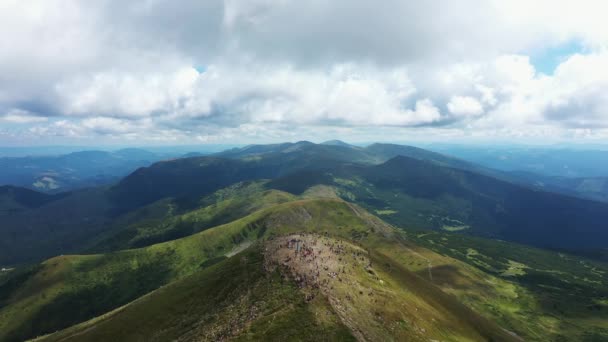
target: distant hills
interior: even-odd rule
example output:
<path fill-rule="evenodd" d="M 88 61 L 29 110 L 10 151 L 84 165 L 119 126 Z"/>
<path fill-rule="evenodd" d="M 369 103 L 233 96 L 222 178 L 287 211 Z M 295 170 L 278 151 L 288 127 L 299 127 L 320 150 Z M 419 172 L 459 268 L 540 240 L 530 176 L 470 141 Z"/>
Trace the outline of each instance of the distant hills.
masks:
<path fill-rule="evenodd" d="M 492 146 L 447 146 L 437 145 L 430 147 L 434 150 L 490 168 L 508 172 L 517 171 L 552 177 L 584 178 L 603 177 L 608 176 L 608 150 L 588 150 L 578 147 L 571 148 L 557 147 L 546 147 Z"/>
<path fill-rule="evenodd" d="M 330 140 L 317 145 L 307 141 L 265 145 L 250 145 L 214 153 L 219 158 L 256 158 L 262 155 L 288 153 L 300 149 L 306 150 L 313 146 L 317 151 L 322 146 L 330 147 L 323 152 L 330 158 L 337 161 L 371 164 L 381 163 L 397 155 L 402 155 L 422 160 L 433 161 L 445 166 L 471 171 L 507 181 L 548 191 L 584 198 L 608 202 L 608 188 L 603 180 L 608 172 L 599 164 L 608 157 L 604 151 L 587 151 L 535 150 L 496 148 L 473 148 L 437 146 L 432 147 L 447 154 L 438 153 L 416 147 L 393 144 L 377 143 L 364 147 L 349 144 L 339 140 Z M 70 151 L 69 148 L 5 149 L 8 155 L 19 153 L 35 153 L 26 157 L 0 157 L 0 185 L 12 185 L 48 193 L 58 193 L 82 188 L 112 184 L 140 167 L 148 166 L 157 161 L 179 158 L 201 157 L 212 153 L 222 147 L 214 145 L 208 148 L 198 147 L 153 148 L 149 150 L 130 148 L 113 151 L 79 151 L 59 155 L 60 151 Z M 203 152 L 185 152 L 189 148 L 202 148 Z M 548 166 L 534 164 L 536 160 L 543 160 Z"/>
<path fill-rule="evenodd" d="M 267 187 L 282 190 L 296 195 L 317 184 L 334 186 L 342 198 L 359 204 L 401 227 L 448 230 L 529 244 L 542 247 L 572 250 L 607 247 L 608 233 L 603 226 L 608 220 L 608 205 L 541 190 L 537 187 L 492 177 L 492 171 L 461 160 L 413 147 L 387 144 L 375 144 L 365 147 L 319 144 L 298 142 L 272 145 L 253 145 L 204 157 L 181 158 L 159 162 L 147 167 L 140 168 L 112 186 L 74 192 L 39 207 L 34 207 L 3 219 L 3 228 L 0 232 L 0 245 L 5 252 L 0 254 L 0 263 L 9 264 L 71 252 L 94 244 L 99 235 L 122 223 L 121 218 L 156 202 L 171 199 L 176 211 L 185 212 L 199 207 L 201 198 L 238 182 L 271 179 Z M 69 157 L 84 162 L 86 153 Z M 130 154 L 146 156 L 144 151 L 126 151 Z"/>
<path fill-rule="evenodd" d="M 337 146 L 350 147 L 354 147 L 354 146 L 340 140 L 329 140 L 324 142 L 323 142 L 320 144 L 325 145 Z"/>
<path fill-rule="evenodd" d="M 63 155 L 51 156 L 9 157 L 0 158 L 0 184 L 9 184 L 28 188 L 44 192 L 54 193 L 78 188 L 102 185 L 114 182 L 131 172 L 140 167 L 148 165 L 165 157 L 140 149 L 124 149 L 113 152 L 99 151 L 85 151 L 75 152 Z"/>

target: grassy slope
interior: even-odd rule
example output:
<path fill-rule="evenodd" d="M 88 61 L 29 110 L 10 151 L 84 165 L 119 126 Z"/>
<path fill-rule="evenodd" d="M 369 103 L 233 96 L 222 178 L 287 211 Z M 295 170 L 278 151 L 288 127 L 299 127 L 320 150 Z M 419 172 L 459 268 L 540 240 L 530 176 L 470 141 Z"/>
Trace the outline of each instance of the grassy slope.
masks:
<path fill-rule="evenodd" d="M 104 252 L 143 247 L 191 235 L 206 229 L 233 221 L 259 210 L 269 207 L 273 205 L 295 200 L 296 196 L 277 190 L 266 190 L 264 180 L 254 182 L 242 182 L 217 191 L 210 195 L 203 197 L 197 204 L 197 209 L 180 213 L 179 202 L 175 200 L 161 200 L 129 214 L 115 224 L 116 228 L 106 234 L 99 239 L 90 251 L 97 252 Z"/>
<path fill-rule="evenodd" d="M 19 280 L 7 300 L 0 298 L 6 306 L 0 309 L 0 340 L 35 335 L 56 330 L 92 317 L 124 304 L 162 285 L 200 271 L 216 262 L 243 242 L 301 231 L 328 232 L 337 237 L 364 244 L 377 256 L 379 264 L 390 264 L 391 269 L 402 269 L 408 272 L 404 285 L 414 279 L 425 279 L 505 328 L 531 340 L 542 340 L 564 338 L 581 340 L 585 336 L 608 336 L 603 329 L 607 321 L 605 316 L 594 313 L 581 316 L 578 311 L 569 318 L 566 313 L 552 310 L 546 306 L 543 297 L 515 278 L 492 273 L 478 266 L 469 259 L 460 257 L 461 261 L 419 247 L 405 240 L 375 217 L 356 207 L 337 200 L 309 200 L 291 202 L 268 208 L 226 225 L 210 229 L 189 237 L 144 248 L 94 256 L 68 256 L 50 259 L 32 276 Z M 307 192 L 310 195 L 326 194 L 330 192 L 326 187 Z M 449 254 L 450 245 L 446 244 L 445 249 L 438 252 L 459 258 L 457 254 Z M 539 261 L 539 255 L 527 253 L 525 258 Z M 468 246 L 476 242 L 463 242 L 461 247 Z M 606 288 L 603 280 L 597 288 Z M 436 248 L 432 243 L 425 243 L 429 248 Z M 73 308 L 87 307 L 85 312 Z M 509 244 L 505 244 L 504 251 L 508 251 Z M 421 291 L 421 297 L 430 295 Z M 572 257 L 573 264 L 580 260 Z M 413 273 L 419 274 L 411 279 Z M 0 294 L 7 292 L 0 289 Z M 562 303 L 569 303 L 562 298 Z"/>
<path fill-rule="evenodd" d="M 536 336 L 539 340 L 542 336 L 541 332 L 549 332 L 557 339 L 572 339 L 575 335 L 577 340 L 590 339 L 608 339 L 608 265 L 567 254 L 548 251 L 502 241 L 484 239 L 449 233 L 425 231 L 407 231 L 407 237 L 419 245 L 467 263 L 478 270 L 491 275 L 502 281 L 507 286 L 502 286 L 500 297 L 483 301 L 478 298 L 484 293 L 473 287 L 467 286 L 460 289 L 449 289 L 449 285 L 442 287 L 448 292 L 458 292 L 467 293 L 468 298 L 462 300 L 482 312 L 493 313 L 504 326 L 511 326 L 509 314 L 519 317 L 519 321 L 527 324 L 515 330 L 523 329 L 527 331 L 526 335 Z"/>
<path fill-rule="evenodd" d="M 278 276 L 278 272 L 263 273 L 261 250 L 258 245 L 238 255 L 192 276 L 174 283 L 109 314 L 42 339 L 50 341 L 101 341 L 111 339 L 148 341 L 153 340 L 191 339 L 216 340 L 231 336 L 237 340 L 352 340 L 351 332 L 344 327 L 343 322 L 349 326 L 354 334 L 375 340 L 399 340 L 426 341 L 433 339 L 459 341 L 512 340 L 510 336 L 490 322 L 478 316 L 416 275 L 400 267 L 389 259 L 373 255 L 373 261 L 378 263 L 373 276 L 366 272 L 355 272 L 352 278 L 367 292 L 359 294 L 343 282 L 334 281 L 331 296 L 317 296 L 305 306 L 305 291 L 299 292 L 292 282 Z M 367 291 L 375 291 L 376 297 L 368 297 Z M 377 275 L 384 281 L 375 281 Z M 376 298 L 383 304 L 377 304 Z"/>
<path fill-rule="evenodd" d="M 56 330 L 95 316 L 126 303 L 160 286 L 195 272 L 212 264 L 240 244 L 274 232 L 266 230 L 272 226 L 275 234 L 296 229 L 333 229 L 341 225 L 364 228 L 364 223 L 348 214 L 350 210 L 341 202 L 318 203 L 314 201 L 293 202 L 269 208 L 222 226 L 216 227 L 188 237 L 143 248 L 98 255 L 56 257 L 45 261 L 35 274 L 25 279 L 19 279 L 19 284 L 4 283 L 0 293 L 9 292 L 0 309 L 0 339 L 18 340 Z M 316 220 L 312 228 L 305 207 L 314 207 Z M 338 207 L 343 210 L 331 210 Z"/>
<path fill-rule="evenodd" d="M 462 302 L 495 321 L 501 326 L 530 340 L 597 340 L 608 339 L 608 265 L 567 254 L 558 253 L 512 243 L 440 232 L 409 230 L 405 233 L 400 231 L 399 243 L 371 245 L 372 249 L 389 256 L 410 270 L 420 274 L 447 293 L 453 294 Z"/>
<path fill-rule="evenodd" d="M 318 300 L 309 305 L 304 302 L 304 298 L 291 282 L 283 282 L 278 273 L 265 274 L 262 265 L 262 255 L 257 247 L 244 252 L 191 276 L 162 288 L 126 306 L 104 316 L 42 339 L 46 341 L 101 341 L 114 340 L 147 341 L 188 340 L 199 338 L 205 340 L 217 340 L 238 336 L 243 340 L 266 340 L 270 341 L 303 340 L 349 341 L 354 340 L 349 331 L 334 314 L 326 301 Z"/>
<path fill-rule="evenodd" d="M 328 298 L 332 306 L 344 322 L 360 339 L 374 341 L 399 340 L 421 341 L 436 340 L 511 340 L 510 336 L 493 324 L 477 315 L 461 304 L 453 297 L 446 295 L 419 276 L 404 268 L 389 257 L 370 251 L 365 247 L 373 239 L 367 238 L 354 243 L 344 239 L 312 234 L 284 236 L 269 242 L 266 247 L 266 256 L 270 261 L 269 266 L 287 263 L 288 267 L 280 268 L 294 279 L 301 279 L 306 276 L 309 281 L 302 283 L 304 292 L 314 297 L 321 296 Z M 295 256 L 293 251 L 285 247 L 287 239 L 303 239 L 304 243 L 320 253 L 314 261 L 309 257 L 302 258 Z M 340 253 L 331 250 L 328 246 L 339 246 Z M 315 264 L 319 264 L 320 273 L 316 276 Z M 386 243 L 384 237 L 378 240 Z"/>
<path fill-rule="evenodd" d="M 124 304 L 160 286 L 194 273 L 209 266 L 243 242 L 299 231 L 331 232 L 343 238 L 360 240 L 384 229 L 370 216 L 357 216 L 350 206 L 340 200 L 309 200 L 285 203 L 263 210 L 229 224 L 210 229 L 189 237 L 144 248 L 101 255 L 56 257 L 43 263 L 42 268 L 21 283 L 5 302 L 6 306 L 0 309 L 0 339 L 17 340 L 54 331 L 95 316 Z"/>

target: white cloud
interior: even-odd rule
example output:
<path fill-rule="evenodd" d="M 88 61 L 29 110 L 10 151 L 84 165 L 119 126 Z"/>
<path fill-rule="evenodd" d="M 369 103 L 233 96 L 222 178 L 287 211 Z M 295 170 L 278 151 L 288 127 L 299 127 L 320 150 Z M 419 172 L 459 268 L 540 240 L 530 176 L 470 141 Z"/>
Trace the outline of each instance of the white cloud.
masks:
<path fill-rule="evenodd" d="M 545 109 L 546 119 L 560 121 L 564 124 L 574 126 L 591 128 L 601 126 L 608 127 L 608 99 L 606 95 L 608 91 L 608 52 L 588 55 L 573 55 L 558 67 L 552 79 L 551 88 L 545 91 L 552 92 Z"/>
<path fill-rule="evenodd" d="M 44 122 L 48 120 L 48 118 L 43 116 L 37 116 L 27 111 L 17 109 L 13 109 L 9 111 L 9 112 L 2 116 L 0 116 L 0 122 L 2 121 L 10 123 L 24 124 L 40 122 Z"/>
<path fill-rule="evenodd" d="M 157 111 L 169 111 L 179 107 L 181 99 L 192 96 L 192 89 L 199 75 L 193 67 L 183 67 L 171 73 L 145 73 L 139 74 L 123 72 L 103 72 L 82 76 L 57 85 L 55 89 L 62 104 L 63 113 L 80 115 L 95 114 L 102 114 L 120 116 L 146 116 Z"/>
<path fill-rule="evenodd" d="M 347 64 L 339 64 L 326 71 L 304 71 L 293 68 L 287 65 L 255 70 L 241 69 L 236 70 L 227 66 L 211 66 L 209 70 L 200 77 L 192 99 L 185 101 L 183 112 L 205 117 L 212 115 L 213 107 L 226 108 L 243 123 L 252 122 L 278 122 L 298 124 L 337 125 L 415 125 L 435 122 L 441 118 L 439 111 L 429 99 L 416 99 L 416 91 L 408 77 L 406 69 L 380 69 L 371 66 Z M 414 102 L 413 108 L 407 108 L 403 102 Z"/>
<path fill-rule="evenodd" d="M 608 124 L 608 105 L 604 95 L 608 87 L 608 28 L 604 16 L 608 9 L 604 2 L 588 0 L 540 1 L 414 1 L 388 0 L 380 6 L 377 2 L 360 0 L 312 1 L 231 0 L 187 1 L 177 4 L 166 1 L 117 1 L 87 2 L 71 0 L 6 1 L 0 2 L 0 110 L 2 123 L 31 125 L 31 134 L 78 137 L 101 136 L 158 140 L 237 139 L 241 136 L 285 138 L 284 130 L 314 134 L 342 129 L 341 134 L 362 134 L 362 130 L 400 134 L 398 129 L 459 133 L 463 136 L 496 134 L 553 135 L 597 137 Z M 571 41 L 579 42 L 585 50 L 564 59 L 551 76 L 539 73 L 532 64 L 530 56 Z"/>
<path fill-rule="evenodd" d="M 472 97 L 468 96 L 453 96 L 450 100 L 447 105 L 448 110 L 453 114 L 457 116 L 473 116 L 482 114 L 484 110 L 482 105 L 478 100 Z"/>

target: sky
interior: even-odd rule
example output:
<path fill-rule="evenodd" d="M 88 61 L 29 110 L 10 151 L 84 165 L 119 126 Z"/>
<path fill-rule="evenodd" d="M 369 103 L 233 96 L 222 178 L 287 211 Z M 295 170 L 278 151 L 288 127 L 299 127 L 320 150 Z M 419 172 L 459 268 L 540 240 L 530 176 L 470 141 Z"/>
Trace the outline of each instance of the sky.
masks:
<path fill-rule="evenodd" d="M 266 0 L 142 1 L 1 0 L 0 9 L 0 146 L 121 144 L 126 145 L 226 144 L 306 140 L 389 141 L 583 143 L 608 143 L 608 43 L 608 2 L 600 0 L 502 0 L 435 0 L 421 1 L 399 0 L 370 1 L 354 0 Z"/>

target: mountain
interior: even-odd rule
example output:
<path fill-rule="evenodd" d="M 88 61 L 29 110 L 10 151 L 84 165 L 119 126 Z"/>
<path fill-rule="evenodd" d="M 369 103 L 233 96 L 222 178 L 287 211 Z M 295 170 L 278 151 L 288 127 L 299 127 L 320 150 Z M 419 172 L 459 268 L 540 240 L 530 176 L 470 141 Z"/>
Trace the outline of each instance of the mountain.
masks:
<path fill-rule="evenodd" d="M 123 179 L 109 190 L 109 194 L 118 206 L 130 209 L 151 203 L 166 197 L 178 197 L 183 196 L 198 197 L 237 182 L 257 178 L 265 178 L 273 170 L 268 166 L 235 160 L 212 157 L 195 157 L 191 158 L 184 158 L 156 163 L 148 167 L 138 169 Z"/>
<path fill-rule="evenodd" d="M 241 148 L 237 148 L 215 154 L 215 156 L 225 158 L 249 160 L 262 158 L 265 159 L 280 159 L 286 156 L 292 156 L 297 155 L 308 159 L 329 160 L 356 163 L 373 163 L 377 161 L 375 157 L 366 152 L 365 149 L 346 144 L 316 144 L 306 141 L 301 141 L 294 143 L 288 143 L 264 145 L 251 145 Z"/>
<path fill-rule="evenodd" d="M 339 146 L 346 147 L 354 147 L 354 146 L 340 140 L 327 140 L 329 141 L 322 142 L 321 145 Z"/>
<path fill-rule="evenodd" d="M 258 179 L 273 179 L 300 170 L 328 170 L 346 164 L 373 162 L 376 158 L 359 148 L 338 146 L 319 145 L 303 141 L 302 142 L 267 145 L 252 145 L 219 153 L 212 156 L 184 158 L 156 163 L 148 167 L 139 169 L 123 179 L 111 190 L 113 198 L 125 206 L 144 205 L 166 197 L 198 197 L 237 182 Z"/>
<path fill-rule="evenodd" d="M 17 213 L 24 210 L 37 208 L 43 205 L 59 199 L 68 195 L 67 193 L 56 195 L 50 195 L 27 189 L 13 186 L 0 186 L 0 217 Z"/>
<path fill-rule="evenodd" d="M 608 177 L 592 177 L 574 178 L 555 176 L 547 176 L 521 171 L 513 171 L 509 173 L 521 179 L 524 179 L 528 184 L 532 184 L 540 189 L 545 189 L 549 191 L 557 192 L 598 201 L 608 202 Z"/>
<path fill-rule="evenodd" d="M 236 159 L 267 158 L 283 154 L 299 154 L 309 156 L 313 156 L 320 159 L 332 159 L 340 161 L 352 163 L 375 164 L 382 163 L 397 156 L 405 156 L 422 160 L 432 161 L 442 165 L 465 169 L 478 170 L 482 170 L 482 168 L 468 162 L 441 154 L 415 147 L 402 145 L 378 143 L 372 144 L 364 148 L 348 144 L 338 140 L 333 140 L 320 144 L 316 144 L 306 141 L 302 141 L 294 143 L 288 143 L 264 145 L 251 145 L 241 148 L 237 148 L 214 154 L 218 157 Z"/>
<path fill-rule="evenodd" d="M 244 160 L 259 159 L 269 159 L 284 155 L 295 155 L 322 160 L 334 160 L 333 166 L 337 166 L 337 162 L 343 163 L 372 164 L 380 164 L 398 156 L 403 156 L 419 160 L 429 161 L 441 166 L 445 166 L 475 172 L 507 181 L 537 187 L 537 181 L 509 172 L 504 172 L 488 168 L 460 159 L 412 146 L 382 143 L 375 143 L 365 147 L 360 147 L 336 141 L 330 141 L 319 145 L 304 141 L 302 142 L 265 145 L 252 145 L 239 149 L 235 149 L 215 154 L 219 157 Z M 550 190 L 560 190 L 560 188 L 551 188 Z"/>
<path fill-rule="evenodd" d="M 411 146 L 393 144 L 375 143 L 365 148 L 368 153 L 374 155 L 377 160 L 381 162 L 384 162 L 398 156 L 402 156 L 420 160 L 430 161 L 439 165 L 468 170 L 480 170 L 480 167 L 468 162 L 442 154 Z"/>
<path fill-rule="evenodd" d="M 104 255 L 55 257 L 1 289 L 14 289 L 0 311 L 1 339 L 21 339 L 56 330 L 118 307 L 160 286 L 171 283 L 103 317 L 48 337 L 48 339 L 104 340 L 109 336 L 120 339 L 130 339 L 139 336 L 145 339 L 189 338 L 206 336 L 211 339 L 237 335 L 264 338 L 279 338 L 293 335 L 316 339 L 312 332 L 343 336 L 365 336 L 372 339 L 413 337 L 426 338 L 449 336 L 455 338 L 516 340 L 511 335 L 432 285 L 425 278 L 406 268 L 397 256 L 410 255 L 419 260 L 413 246 L 398 238 L 395 230 L 358 208 L 334 199 L 314 199 L 281 204 L 255 213 L 227 225 L 217 227 L 189 237 L 145 248 Z M 346 254 L 329 258 L 324 281 L 335 285 L 317 289 L 314 284 L 304 285 L 292 275 L 279 268 L 271 269 L 282 255 L 273 251 L 295 232 L 310 232 L 307 238 L 326 244 L 325 253 L 330 253 L 329 244 L 339 247 Z M 135 321 L 149 322 L 134 329 L 118 328 Z M 346 282 L 362 291 L 353 293 L 338 285 Z M 349 268 L 339 279 L 330 274 L 342 268 Z M 396 330 L 386 329 L 394 322 L 401 326 Z M 377 253 L 369 253 L 370 248 L 379 248 Z M 294 253 L 283 247 L 280 253 Z M 88 305 L 77 305 L 86 299 Z M 294 269 L 306 266 L 293 264 Z"/>
<path fill-rule="evenodd" d="M 209 195 L 200 198 L 195 209 L 183 212 L 179 210 L 179 203 L 173 200 L 162 200 L 143 207 L 126 215 L 113 224 L 117 228 L 106 231 L 91 250 L 92 252 L 109 251 L 142 247 L 191 235 L 209 228 L 229 222 L 270 206 L 295 200 L 297 196 L 284 192 L 266 188 L 267 181 L 256 181 L 252 182 L 240 182 L 219 190 Z"/>
<path fill-rule="evenodd" d="M 287 150 L 296 150 L 301 147 L 315 145 L 311 142 L 307 141 L 300 141 L 295 143 L 264 144 L 260 145 L 261 144 L 248 145 L 244 147 L 240 148 L 235 148 L 220 152 L 215 155 L 223 157 L 242 157 L 259 155 L 267 153 L 272 153 L 283 152 Z"/>
<path fill-rule="evenodd" d="M 112 205 L 105 194 L 105 188 L 92 188 L 73 192 L 58 199 L 37 207 L 24 210 L 1 217 L 0 234 L 0 266 L 5 266 L 36 261 L 53 256 L 72 252 L 83 249 L 88 241 L 92 240 L 111 225 L 112 219 L 111 213 Z"/>
<path fill-rule="evenodd" d="M 144 150 L 131 148 L 119 150 L 113 152 L 101 151 L 81 151 L 62 155 L 48 156 L 10 157 L 0 158 L 0 184 L 5 184 L 25 187 L 36 190 L 53 193 L 80 188 L 108 184 L 118 180 L 139 167 L 146 166 L 167 156 L 159 155 Z"/>
<path fill-rule="evenodd" d="M 578 195 L 604 202 L 608 202 L 608 177 L 596 177 L 574 178 L 555 177 L 546 181 L 556 187 L 563 187 L 574 192 Z"/>
<path fill-rule="evenodd" d="M 268 206 L 223 225 L 216 226 L 190 236 L 146 247 L 103 254 L 58 256 L 0 279 L 0 341 L 22 340 L 48 333 L 41 341 L 154 340 L 191 339 L 316 340 L 322 335 L 337 340 L 493 340 L 497 341 L 602 339 L 608 336 L 605 326 L 607 309 L 601 300 L 607 295 L 604 274 L 608 266 L 576 257 L 483 239 L 469 241 L 466 236 L 401 230 L 394 228 L 357 206 L 339 199 L 326 188 L 313 186 L 301 197 Z M 295 255 L 296 246 L 288 247 L 292 239 L 305 243 L 307 256 Z M 267 190 L 245 186 L 250 194 Z"/>
<path fill-rule="evenodd" d="M 267 154 L 253 158 L 222 158 L 214 156 L 173 159 L 155 163 L 148 167 L 139 168 L 113 186 L 76 191 L 59 201 L 12 216 L 3 221 L 3 226 L 0 232 L 0 255 L 0 265 L 9 265 L 33 261 L 56 255 L 81 251 L 92 247 L 98 239 L 126 225 L 124 219 L 135 212 L 158 201 L 171 198 L 172 204 L 178 211 L 191 210 L 200 207 L 199 199 L 220 189 L 242 181 L 276 178 L 302 169 L 327 170 L 347 162 L 351 157 L 340 152 L 349 148 L 316 145 L 309 143 L 299 144 L 291 144 L 287 151 Z M 159 212 L 164 212 L 170 206 L 163 205 L 152 207 Z"/>
<path fill-rule="evenodd" d="M 365 166 L 350 166 L 334 169 L 329 172 L 301 172 L 273 180 L 269 186 L 296 194 L 314 184 L 323 184 L 336 187 L 343 198 L 360 204 L 384 217 L 388 221 L 400 227 L 412 227 L 449 230 L 523 243 L 541 247 L 570 249 L 607 248 L 608 234 L 604 224 L 608 221 L 608 204 L 601 203 L 534 189 L 472 172 L 440 166 L 436 163 L 400 156 L 379 165 Z"/>
<path fill-rule="evenodd" d="M 299 194 L 314 185 L 323 184 L 336 187 L 341 197 L 365 206 L 399 227 L 448 230 L 488 237 L 504 239 L 544 247 L 577 250 L 592 248 L 605 248 L 605 234 L 602 225 L 606 218 L 606 205 L 549 192 L 492 177 L 472 164 L 439 154 L 407 146 L 376 144 L 366 148 L 323 145 L 301 142 L 262 146 L 255 146 L 227 151 L 232 157 L 209 156 L 166 160 L 138 169 L 113 186 L 73 192 L 58 200 L 4 217 L 0 235 L 0 262 L 3 266 L 35 261 L 61 254 L 95 250 L 101 239 L 114 239 L 105 248 L 132 248 L 176 238 L 199 231 L 222 221 L 217 219 L 195 224 L 179 215 L 205 207 L 209 205 L 202 203 L 200 199 L 235 183 L 269 179 L 268 188 Z M 158 226 L 157 221 L 169 214 L 174 221 Z M 240 209 L 228 206 L 225 219 L 234 217 L 228 212 L 242 213 Z M 377 162 L 395 154 L 415 157 L 398 157 L 381 164 Z"/>
<path fill-rule="evenodd" d="M 61 200 L 11 216 L 3 220 L 3 224 L 0 230 L 0 265 L 16 264 L 90 248 L 101 236 L 124 224 L 123 218 L 144 207 L 164 199 L 173 198 L 173 205 L 179 210 L 190 210 L 199 207 L 200 198 L 220 189 L 242 181 L 273 178 L 304 168 L 327 169 L 342 163 L 329 156 L 322 154 L 293 151 L 289 153 L 272 154 L 264 157 L 244 160 L 213 157 L 183 158 L 159 162 L 147 167 L 139 168 L 113 186 L 75 191 Z M 154 208 L 161 211 L 168 206 Z"/>
<path fill-rule="evenodd" d="M 602 150 L 588 150 L 577 148 L 560 148 L 520 147 L 515 146 L 493 147 L 437 146 L 431 146 L 431 149 L 490 168 L 507 172 L 514 171 L 523 171 L 548 176 L 574 178 L 608 177 L 608 151 Z"/>

